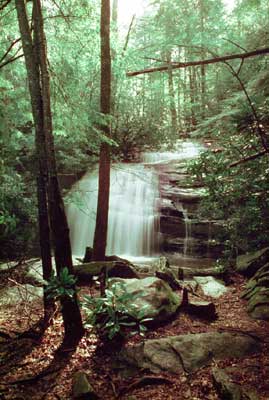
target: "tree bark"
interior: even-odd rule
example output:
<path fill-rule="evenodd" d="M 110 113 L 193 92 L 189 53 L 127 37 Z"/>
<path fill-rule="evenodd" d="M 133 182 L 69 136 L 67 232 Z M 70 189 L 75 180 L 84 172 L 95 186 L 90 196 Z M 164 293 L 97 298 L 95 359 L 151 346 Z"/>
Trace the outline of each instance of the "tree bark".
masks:
<path fill-rule="evenodd" d="M 193 128 L 196 124 L 195 107 L 195 96 L 194 77 L 194 68 L 190 68 L 189 71 L 189 89 L 190 93 L 191 117 L 191 124 Z"/>
<path fill-rule="evenodd" d="M 70 274 L 73 274 L 72 253 L 69 235 L 69 230 L 64 205 L 58 180 L 53 134 L 51 109 L 50 98 L 50 80 L 47 65 L 46 40 L 44 31 L 41 4 L 40 0 L 35 0 L 34 5 L 34 30 L 37 40 L 37 50 L 39 57 L 39 61 L 41 76 L 41 81 L 43 105 L 43 127 L 47 141 L 48 155 L 49 186 L 48 190 L 50 223 L 53 240 L 57 275 L 59 276 L 63 268 L 67 268 Z M 84 332 L 81 316 L 76 293 L 71 298 L 66 296 L 60 298 L 65 331 L 64 346 L 70 347 L 76 344 L 82 336 Z M 71 288 L 75 291 L 75 287 Z"/>
<path fill-rule="evenodd" d="M 204 64 L 202 64 L 200 68 L 201 68 L 201 117 L 204 118 L 206 113 L 206 68 Z M 204 4 L 203 0 L 199 0 L 200 17 L 201 29 L 201 48 L 202 46 L 201 55 L 202 59 L 205 59 L 206 55 L 205 50 L 204 44 L 205 46 L 204 35 L 204 30 L 205 17 Z"/>
<path fill-rule="evenodd" d="M 98 200 L 95 232 L 93 248 L 93 260 L 100 261 L 104 260 L 107 240 L 108 215 L 109 207 L 110 170 L 110 147 L 108 143 L 102 143 L 100 151 L 99 174 Z M 101 19 L 100 24 L 101 46 L 101 77 L 100 100 L 100 110 L 103 115 L 110 115 L 111 89 L 111 66 L 110 43 L 110 0 L 101 0 Z M 105 121 L 101 128 L 106 136 L 110 136 L 110 127 L 108 121 Z"/>
<path fill-rule="evenodd" d="M 53 143 L 52 128 L 52 122 L 50 104 L 49 77 L 47 67 L 47 63 L 45 43 L 45 38 L 40 0 L 35 0 L 33 6 L 34 42 L 32 39 L 24 0 L 16 0 L 16 7 L 24 52 L 30 92 L 36 135 L 36 150 L 39 161 L 39 170 L 41 166 L 47 170 L 41 170 L 39 181 L 39 196 L 42 195 L 42 206 L 47 206 L 47 192 L 49 199 L 49 219 L 52 230 L 55 250 L 55 255 L 57 274 L 66 266 L 71 274 L 73 272 L 72 263 L 72 257 L 67 224 L 64 209 L 63 201 L 61 196 L 57 178 L 56 165 Z M 62 309 L 65 331 L 65 336 L 64 341 L 65 345 L 70 346 L 76 343 L 84 332 L 79 308 L 75 295 L 72 299 L 66 298 L 62 299 Z M 47 280 L 51 274 L 51 259 L 46 252 L 47 259 L 50 258 L 50 265 L 46 265 L 43 273 Z M 48 213 L 46 213 L 46 239 L 49 243 L 48 233 L 49 233 Z M 49 189 L 43 185 L 43 181 L 49 177 Z M 41 242 L 41 248 L 44 252 L 44 243 Z M 41 225 L 41 229 L 43 233 L 43 225 Z M 43 224 L 43 220 L 38 222 Z M 41 202 L 41 196 L 39 202 Z"/>
<path fill-rule="evenodd" d="M 39 234 L 41 257 L 42 262 L 43 278 L 48 281 L 51 276 L 52 272 L 50 234 L 47 195 L 48 169 L 47 161 L 46 140 L 43 128 L 43 116 L 42 109 L 43 105 L 40 84 L 38 61 L 35 53 L 25 5 L 23 0 L 16 0 L 16 5 L 19 27 L 21 34 L 27 72 L 31 97 L 31 103 L 33 116 L 35 127 L 35 145 L 36 149 L 37 175 L 36 179 L 37 183 L 38 216 Z M 54 302 L 46 296 L 46 292 L 44 292 L 44 328 L 46 327 L 54 308 Z"/>
<path fill-rule="evenodd" d="M 173 76 L 173 72 L 171 68 L 171 52 L 167 51 L 166 55 L 168 63 L 169 63 L 169 67 L 167 71 L 168 73 L 168 85 L 169 101 L 169 105 L 171 117 L 172 131 L 173 129 L 172 135 L 173 137 L 177 136 L 177 114 L 175 102 L 174 87 Z"/>

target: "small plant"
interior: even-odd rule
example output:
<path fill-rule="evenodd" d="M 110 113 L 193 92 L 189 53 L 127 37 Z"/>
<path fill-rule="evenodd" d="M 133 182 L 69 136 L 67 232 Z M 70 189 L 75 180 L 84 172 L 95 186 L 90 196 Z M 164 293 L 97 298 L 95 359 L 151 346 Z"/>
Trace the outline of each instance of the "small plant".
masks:
<path fill-rule="evenodd" d="M 86 315 L 86 327 L 95 330 L 98 335 L 102 338 L 111 340 L 116 337 L 120 336 L 140 334 L 142 337 L 147 329 L 144 323 L 153 319 L 150 318 L 144 318 L 146 310 L 148 306 L 139 307 L 133 303 L 134 295 L 127 292 L 125 286 L 120 283 L 114 283 L 110 288 L 105 290 L 105 297 L 97 298 L 85 296 L 83 305 Z"/>
<path fill-rule="evenodd" d="M 59 276 L 52 275 L 45 289 L 45 290 L 48 294 L 48 298 L 53 298 L 57 300 L 64 297 L 68 297 L 72 298 L 76 292 L 77 291 L 74 287 L 75 284 L 77 279 L 73 275 L 69 273 L 68 268 L 64 267 L 60 272 Z"/>

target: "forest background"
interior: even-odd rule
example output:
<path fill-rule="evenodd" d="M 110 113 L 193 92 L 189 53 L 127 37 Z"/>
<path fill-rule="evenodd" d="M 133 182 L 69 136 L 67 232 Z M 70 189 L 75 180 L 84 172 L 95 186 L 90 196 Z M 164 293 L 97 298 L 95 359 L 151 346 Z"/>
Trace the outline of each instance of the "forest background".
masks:
<path fill-rule="evenodd" d="M 139 17 L 134 16 L 124 31 L 119 27 L 117 1 L 113 1 L 111 34 L 112 86 L 111 117 L 107 120 L 100 111 L 100 1 L 65 1 L 60 3 L 54 0 L 44 5 L 43 13 L 48 49 L 48 64 L 50 77 L 55 147 L 59 173 L 80 175 L 98 162 L 100 144 L 106 143 L 110 146 L 113 160 L 130 161 L 140 152 L 146 149 L 157 149 L 164 144 L 171 148 L 179 138 L 193 138 L 213 143 L 216 151 L 207 150 L 191 168 L 193 176 L 207 186 L 207 194 L 201 210 L 203 215 L 224 220 L 229 239 L 225 241 L 227 254 L 236 254 L 263 246 L 268 242 L 269 215 L 268 132 L 268 56 L 262 55 L 176 69 L 174 63 L 213 59 L 225 55 L 242 54 L 266 48 L 269 34 L 268 29 L 269 7 L 267 0 L 239 0 L 230 11 L 221 0 L 201 0 L 178 2 L 167 0 L 149 2 L 144 15 Z M 0 221 L 1 259 L 19 258 L 35 253 L 36 221 L 36 207 L 35 188 L 36 160 L 33 131 L 34 127 L 28 90 L 28 84 L 15 8 L 12 1 L 2 1 L 0 7 L 1 41 L 0 68 L 0 91 L 1 175 L 0 179 L 1 199 Z M 126 76 L 126 72 L 155 68 L 166 65 L 166 71 L 140 75 L 133 78 Z M 110 123 L 112 136 L 108 139 L 98 127 L 105 121 Z"/>

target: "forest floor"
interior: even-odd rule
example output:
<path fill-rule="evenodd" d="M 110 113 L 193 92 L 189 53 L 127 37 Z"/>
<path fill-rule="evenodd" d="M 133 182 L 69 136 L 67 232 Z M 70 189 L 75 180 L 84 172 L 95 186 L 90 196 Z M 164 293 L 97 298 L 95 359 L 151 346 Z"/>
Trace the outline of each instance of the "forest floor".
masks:
<path fill-rule="evenodd" d="M 218 313 L 218 319 L 212 323 L 180 313 L 171 323 L 146 333 L 146 338 L 157 338 L 185 334 L 228 330 L 254 333 L 263 338 L 263 349 L 261 353 L 242 359 L 233 359 L 222 361 L 214 360 L 212 364 L 192 374 L 185 373 L 175 376 L 164 373 L 159 376 L 166 379 L 146 385 L 147 380 L 140 379 L 150 374 L 145 371 L 140 371 L 136 376 L 124 377 L 114 367 L 115 354 L 99 346 L 97 337 L 89 332 L 83 337 L 75 351 L 60 353 L 55 352 L 62 342 L 63 332 L 61 316 L 58 314 L 49 328 L 41 339 L 24 337 L 18 334 L 27 330 L 42 317 L 42 302 L 29 303 L 25 302 L 19 303 L 13 307 L 1 307 L 0 315 L 0 399 L 7 400 L 50 400 L 59 399 L 64 400 L 72 398 L 72 381 L 76 371 L 85 371 L 99 398 L 105 400 L 120 399 L 124 400 L 163 399 L 169 399 L 212 400 L 219 399 L 212 382 L 212 365 L 222 368 L 230 367 L 232 381 L 257 390 L 260 400 L 269 400 L 269 322 L 252 320 L 246 313 L 246 302 L 239 297 L 245 282 L 242 277 L 234 275 L 228 292 L 214 302 Z M 6 274 L 2 274 L 3 278 L 0 287 L 11 283 Z M 20 273 L 12 277 L 13 282 L 20 283 Z M 80 289 L 83 294 L 89 292 L 89 287 L 84 286 Z M 137 336 L 132 341 L 143 340 Z"/>

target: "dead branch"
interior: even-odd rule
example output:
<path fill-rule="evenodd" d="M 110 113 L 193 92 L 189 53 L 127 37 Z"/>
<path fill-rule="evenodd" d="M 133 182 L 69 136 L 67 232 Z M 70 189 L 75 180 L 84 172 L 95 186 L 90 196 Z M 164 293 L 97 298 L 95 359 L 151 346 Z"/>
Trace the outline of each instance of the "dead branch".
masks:
<path fill-rule="evenodd" d="M 232 44 L 245 52 L 247 52 L 247 49 L 246 49 L 237 43 L 232 40 L 231 40 L 227 38 L 222 38 L 222 40 L 224 40 Z"/>
<path fill-rule="evenodd" d="M 1 64 L 0 65 L 0 69 L 9 64 L 10 63 L 11 63 L 24 56 L 24 54 L 21 54 L 17 56 L 13 58 L 13 57 L 10 58 Z"/>
<path fill-rule="evenodd" d="M 173 63 L 169 65 L 164 65 L 159 67 L 149 68 L 143 70 L 128 72 L 127 71 L 126 76 L 131 77 L 143 74 L 158 72 L 167 71 L 169 68 L 176 69 L 184 68 L 192 66 L 196 66 L 212 64 L 231 60 L 238 59 L 244 59 L 261 55 L 268 54 L 269 52 L 269 48 L 262 48 L 264 49 L 259 49 L 249 52 L 242 53 L 222 56 L 220 57 L 215 57 L 210 59 L 186 62 Z"/>
<path fill-rule="evenodd" d="M 21 40 L 21 38 L 17 38 L 19 39 L 14 40 L 7 49 L 3 56 L 0 59 L 0 63 L 5 59 L 12 49 L 16 44 L 17 43 Z"/>
<path fill-rule="evenodd" d="M 4 0 L 0 6 L 0 11 L 4 9 L 11 1 L 12 0 L 6 0 L 5 2 Z"/>
<path fill-rule="evenodd" d="M 234 162 L 229 165 L 229 167 L 234 167 L 238 165 L 255 159 L 264 155 L 268 153 L 268 151 L 266 150 L 264 150 L 260 152 L 250 156 L 244 158 Z"/>
<path fill-rule="evenodd" d="M 135 19 L 135 13 L 132 17 L 128 30 L 126 37 L 125 43 L 122 51 L 122 58 L 125 53 L 127 49 L 128 45 L 131 32 Z"/>

